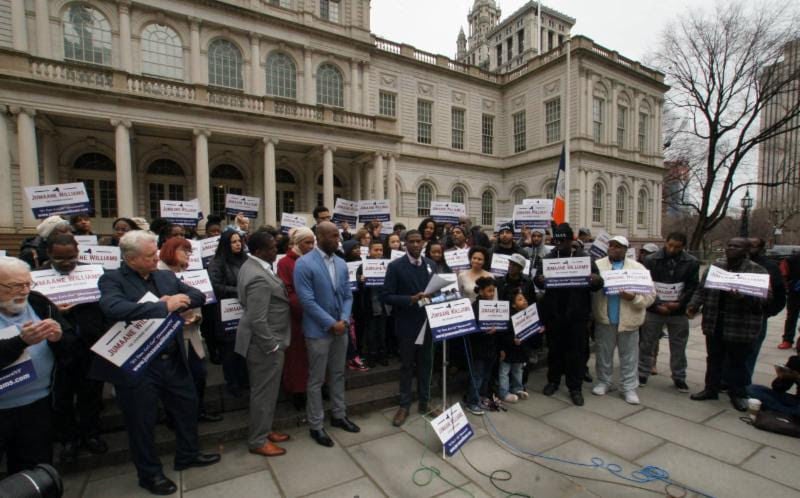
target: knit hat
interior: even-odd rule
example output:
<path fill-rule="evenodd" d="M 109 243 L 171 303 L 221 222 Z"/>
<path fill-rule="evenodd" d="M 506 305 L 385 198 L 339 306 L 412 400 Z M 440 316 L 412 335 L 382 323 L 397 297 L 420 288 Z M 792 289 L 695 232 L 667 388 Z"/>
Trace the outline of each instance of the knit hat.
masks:
<path fill-rule="evenodd" d="M 514 231 L 513 226 L 509 223 L 505 223 L 501 225 L 500 225 L 498 229 L 498 233 L 502 233 L 504 231 L 509 231 L 513 232 Z"/>
<path fill-rule="evenodd" d="M 38 235 L 45 239 L 49 236 L 56 227 L 60 225 L 69 225 L 69 222 L 57 215 L 53 215 L 43 220 L 36 228 Z"/>
<path fill-rule="evenodd" d="M 527 259 L 522 255 L 518 253 L 517 253 L 510 255 L 509 261 L 510 263 L 514 263 L 518 265 L 523 269 L 525 268 Z"/>
<path fill-rule="evenodd" d="M 574 240 L 574 233 L 570 225 L 566 223 L 562 223 L 556 227 L 553 232 L 553 238 L 558 241 L 561 241 L 566 239 L 570 240 Z"/>
<path fill-rule="evenodd" d="M 656 244 L 652 243 L 646 243 L 642 248 L 643 251 L 651 254 L 656 252 L 659 251 L 659 247 Z"/>
<path fill-rule="evenodd" d="M 347 258 L 352 251 L 355 246 L 359 245 L 359 241 L 357 240 L 352 239 L 345 241 L 342 245 L 344 256 L 345 254 L 345 259 Z"/>

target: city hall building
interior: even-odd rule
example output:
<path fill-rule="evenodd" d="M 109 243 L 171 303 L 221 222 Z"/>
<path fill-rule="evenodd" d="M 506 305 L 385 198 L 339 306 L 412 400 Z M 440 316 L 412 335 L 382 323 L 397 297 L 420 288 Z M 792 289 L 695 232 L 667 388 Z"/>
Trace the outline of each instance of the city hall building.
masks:
<path fill-rule="evenodd" d="M 463 201 L 473 222 L 489 228 L 525 198 L 552 197 L 557 167 L 566 135 L 570 136 L 570 202 L 567 214 L 571 223 L 643 240 L 660 237 L 663 164 L 660 141 L 664 75 L 581 36 L 569 37 L 574 18 L 531 2 L 504 19 L 493 0 L 476 0 L 468 17 L 468 33 L 454 34 L 455 60 L 370 33 L 370 0 L 0 0 L 0 231 L 7 234 L 29 233 L 36 224 L 23 193 L 25 186 L 83 181 L 94 206 L 96 230 L 107 232 L 115 216 L 158 216 L 160 199 L 198 199 L 204 213 L 223 213 L 226 192 L 261 197 L 260 222 L 275 223 L 283 212 L 308 213 L 320 203 L 332 207 L 335 199 L 390 199 L 393 219 L 412 225 L 428 214 L 431 200 Z M 571 49 L 569 78 L 567 72 L 567 45 Z"/>

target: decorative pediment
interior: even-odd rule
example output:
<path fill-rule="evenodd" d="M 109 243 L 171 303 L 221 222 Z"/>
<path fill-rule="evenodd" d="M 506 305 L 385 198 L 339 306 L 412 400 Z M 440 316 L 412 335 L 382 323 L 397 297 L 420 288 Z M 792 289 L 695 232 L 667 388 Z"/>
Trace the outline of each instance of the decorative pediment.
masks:
<path fill-rule="evenodd" d="M 380 73 L 380 86 L 384 87 L 395 88 L 397 87 L 397 76 L 392 74 L 386 73 Z"/>
<path fill-rule="evenodd" d="M 560 80 L 555 80 L 545 84 L 544 87 L 544 97 L 546 98 L 558 93 L 559 93 L 560 89 Z"/>
<path fill-rule="evenodd" d="M 516 109 L 524 106 L 525 102 L 525 94 L 522 94 L 515 97 L 513 97 L 511 102 L 512 104 L 512 108 Z"/>
<path fill-rule="evenodd" d="M 462 106 L 466 104 L 466 96 L 464 92 L 454 90 L 452 93 L 452 102 L 455 104 L 462 105 Z"/>
<path fill-rule="evenodd" d="M 428 97 L 432 97 L 433 95 L 433 86 L 432 84 L 420 82 L 419 84 L 418 82 L 418 91 L 419 95 L 425 96 Z"/>
<path fill-rule="evenodd" d="M 490 112 L 494 112 L 495 110 L 496 105 L 495 101 L 487 99 L 484 99 L 482 103 L 482 107 L 484 111 Z"/>

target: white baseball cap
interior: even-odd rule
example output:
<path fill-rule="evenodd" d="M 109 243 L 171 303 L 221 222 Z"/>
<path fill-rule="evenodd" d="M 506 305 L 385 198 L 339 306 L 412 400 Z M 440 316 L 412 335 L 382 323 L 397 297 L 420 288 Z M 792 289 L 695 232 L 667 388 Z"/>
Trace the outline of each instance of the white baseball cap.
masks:
<path fill-rule="evenodd" d="M 626 237 L 619 235 L 618 235 L 609 239 L 609 243 L 612 242 L 616 242 L 621 245 L 625 247 L 630 247 L 629 241 Z"/>

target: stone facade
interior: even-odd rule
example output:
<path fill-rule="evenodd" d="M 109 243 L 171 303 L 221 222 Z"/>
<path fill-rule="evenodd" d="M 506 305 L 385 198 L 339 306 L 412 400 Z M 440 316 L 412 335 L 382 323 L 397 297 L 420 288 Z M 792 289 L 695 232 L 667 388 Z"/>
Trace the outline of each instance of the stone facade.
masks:
<path fill-rule="evenodd" d="M 663 161 L 660 144 L 661 105 L 665 88 L 662 75 L 582 37 L 572 38 L 569 99 L 566 86 L 566 43 L 507 71 L 488 71 L 371 35 L 368 0 L 184 0 L 136 1 L 0 0 L 0 13 L 8 11 L 11 32 L 0 33 L 0 229 L 9 232 L 30 231 L 35 225 L 21 186 L 85 180 L 93 199 L 99 229 L 106 231 L 115 216 L 154 215 L 159 198 L 199 199 L 204 213 L 219 212 L 226 191 L 264 198 L 259 221 L 274 223 L 283 211 L 309 213 L 318 203 L 333 204 L 335 198 L 390 198 L 394 219 L 415 226 L 431 200 L 462 200 L 476 223 L 491 227 L 496 217 L 510 216 L 513 204 L 526 197 L 550 196 L 564 139 L 567 108 L 570 115 L 571 157 L 569 220 L 574 223 L 642 239 L 659 237 Z"/>

